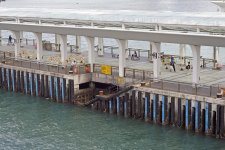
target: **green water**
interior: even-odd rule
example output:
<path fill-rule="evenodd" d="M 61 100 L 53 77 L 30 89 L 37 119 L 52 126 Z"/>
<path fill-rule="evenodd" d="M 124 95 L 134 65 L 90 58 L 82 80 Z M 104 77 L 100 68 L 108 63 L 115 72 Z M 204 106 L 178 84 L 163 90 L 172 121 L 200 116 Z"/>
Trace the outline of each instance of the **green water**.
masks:
<path fill-rule="evenodd" d="M 225 141 L 206 136 L 198 135 L 177 128 L 167 127 L 145 123 L 142 121 L 131 119 L 127 119 L 95 111 L 85 108 L 81 108 L 68 104 L 62 104 L 51 102 L 45 99 L 37 98 L 20 94 L 13 94 L 0 91 L 0 149 L 4 149 L 8 150 L 19 149 L 23 150 L 30 149 L 61 149 L 77 149 L 81 150 L 94 149 L 94 150 L 109 149 L 115 150 L 120 149 L 125 149 L 129 150 L 134 149 L 140 150 L 141 149 L 167 149 L 165 150 L 184 149 L 191 150 L 198 149 L 225 149 Z"/>

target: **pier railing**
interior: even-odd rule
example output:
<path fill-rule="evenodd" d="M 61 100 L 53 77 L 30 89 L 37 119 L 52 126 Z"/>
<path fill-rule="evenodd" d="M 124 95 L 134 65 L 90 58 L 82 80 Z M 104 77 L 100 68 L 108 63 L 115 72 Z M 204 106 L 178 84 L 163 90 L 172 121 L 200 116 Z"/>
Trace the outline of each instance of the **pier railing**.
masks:
<path fill-rule="evenodd" d="M 66 74 L 81 74 L 90 73 L 90 66 L 89 64 L 81 65 L 77 65 L 77 67 L 75 68 L 71 67 L 71 65 L 58 65 L 45 62 L 34 61 L 30 60 L 18 59 L 19 58 L 15 59 L 14 57 L 11 57 L 10 53 L 0 53 L 0 61 L 8 65 L 17 66 L 17 67 L 21 67 L 38 70 L 51 72 L 55 73 Z"/>
<path fill-rule="evenodd" d="M 148 80 L 152 78 L 153 72 L 151 71 L 142 70 L 138 69 L 129 68 L 125 68 L 124 71 L 124 77 L 126 78 L 130 78 L 141 81 Z M 119 76 L 119 67 L 117 66 L 110 66 L 111 68 L 111 75 L 114 76 Z M 94 72 L 97 73 L 101 73 L 101 64 L 94 64 L 93 69 L 94 67 Z"/>
<path fill-rule="evenodd" d="M 177 92 L 190 94 L 202 96 L 211 97 L 216 97 L 218 92 L 218 90 L 219 92 L 221 87 L 218 85 L 213 85 L 209 86 L 207 85 L 195 84 L 180 82 L 164 80 L 157 80 L 151 79 L 150 81 L 149 79 L 149 84 L 146 84 L 146 86 L 153 88 L 164 90 L 172 91 Z"/>

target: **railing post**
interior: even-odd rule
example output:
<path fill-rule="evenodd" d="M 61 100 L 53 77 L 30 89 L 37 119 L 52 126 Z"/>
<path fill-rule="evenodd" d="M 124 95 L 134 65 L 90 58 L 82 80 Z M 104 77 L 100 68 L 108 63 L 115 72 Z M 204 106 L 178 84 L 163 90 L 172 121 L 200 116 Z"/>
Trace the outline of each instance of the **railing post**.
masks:
<path fill-rule="evenodd" d="M 210 97 L 212 97 L 212 85 L 210 85 Z"/>
<path fill-rule="evenodd" d="M 161 79 L 162 83 L 161 85 L 162 85 L 161 89 L 163 90 L 163 79 L 162 81 Z"/>

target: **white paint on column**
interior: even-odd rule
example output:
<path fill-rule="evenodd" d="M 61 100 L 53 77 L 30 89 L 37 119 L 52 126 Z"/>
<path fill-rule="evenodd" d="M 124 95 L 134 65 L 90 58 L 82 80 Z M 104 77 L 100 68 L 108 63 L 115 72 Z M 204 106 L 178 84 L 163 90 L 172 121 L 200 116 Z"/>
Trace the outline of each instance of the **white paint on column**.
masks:
<path fill-rule="evenodd" d="M 42 33 L 34 33 L 35 37 L 36 37 L 37 45 L 37 59 L 38 61 L 42 60 L 43 52 L 42 38 Z"/>
<path fill-rule="evenodd" d="M 200 46 L 197 46 L 191 45 L 192 52 L 193 56 L 193 65 L 192 80 L 193 84 L 198 84 L 200 79 Z"/>
<path fill-rule="evenodd" d="M 61 62 L 64 64 L 67 58 L 67 35 L 59 35 L 60 39 L 61 49 L 60 48 L 61 56 Z"/>
<path fill-rule="evenodd" d="M 160 71 L 161 61 L 160 53 L 161 49 L 161 43 L 157 43 L 153 42 L 151 43 L 152 45 L 153 54 L 155 55 L 153 58 L 153 74 L 154 78 L 157 78 L 155 79 L 159 78 Z"/>
<path fill-rule="evenodd" d="M 91 72 L 93 72 L 93 65 L 95 61 L 94 50 L 95 46 L 94 48 L 94 37 L 86 37 L 86 38 L 88 45 L 88 63 L 90 64 L 91 68 Z"/>
<path fill-rule="evenodd" d="M 117 40 L 119 47 L 119 75 L 120 77 L 124 77 L 124 73 L 125 63 L 125 54 L 126 44 L 126 40 Z"/>

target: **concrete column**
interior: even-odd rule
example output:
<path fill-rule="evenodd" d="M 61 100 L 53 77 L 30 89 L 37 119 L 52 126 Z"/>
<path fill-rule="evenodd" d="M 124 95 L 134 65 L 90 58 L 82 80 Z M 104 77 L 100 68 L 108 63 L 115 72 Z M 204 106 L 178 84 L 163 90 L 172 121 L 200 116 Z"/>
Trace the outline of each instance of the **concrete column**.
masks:
<path fill-rule="evenodd" d="M 65 61 L 67 58 L 67 35 L 59 35 L 60 39 L 61 49 L 60 48 L 61 56 L 61 62 L 64 63 L 65 63 Z"/>
<path fill-rule="evenodd" d="M 220 63 L 219 62 L 219 47 L 213 47 L 213 59 L 217 61 L 215 62 L 214 60 L 214 68 L 216 68 L 216 64 Z"/>
<path fill-rule="evenodd" d="M 80 53 L 81 43 L 81 37 L 80 36 L 76 36 L 76 43 L 75 44 L 76 48 L 76 52 L 79 53 Z"/>
<path fill-rule="evenodd" d="M 125 59 L 126 61 L 125 56 L 126 42 L 126 40 L 117 40 L 119 47 L 119 75 L 120 77 L 124 77 L 124 73 L 125 63 Z"/>
<path fill-rule="evenodd" d="M 34 33 L 35 36 L 37 41 L 37 59 L 38 61 L 42 60 L 43 52 L 42 38 L 42 33 Z"/>
<path fill-rule="evenodd" d="M 20 49 L 20 31 L 12 31 L 12 32 L 15 37 L 15 44 L 14 42 L 15 46 L 15 58 L 19 57 L 18 56 L 18 52 Z"/>
<path fill-rule="evenodd" d="M 56 34 L 55 35 L 55 44 L 60 44 L 60 35 Z"/>
<path fill-rule="evenodd" d="M 200 79 L 200 46 L 197 46 L 191 45 L 192 52 L 193 58 L 193 65 L 192 63 L 193 67 L 192 80 L 192 81 L 194 84 L 198 84 Z"/>
<path fill-rule="evenodd" d="M 93 65 L 95 61 L 94 50 L 95 49 L 94 44 L 94 37 L 86 37 L 86 38 L 88 45 L 88 63 L 90 64 L 91 68 L 91 72 L 93 72 Z"/>
<path fill-rule="evenodd" d="M 128 40 L 125 40 L 125 44 L 126 42 L 125 47 L 125 57 L 127 60 L 129 55 L 128 44 Z M 122 29 L 126 29 L 126 28 L 125 24 L 122 24 Z"/>
<path fill-rule="evenodd" d="M 104 54 L 104 43 L 103 38 L 100 38 L 99 36 L 98 41 L 98 48 L 97 53 L 98 51 L 98 56 L 103 56 Z"/>
<path fill-rule="evenodd" d="M 160 73 L 161 59 L 160 55 L 161 47 L 161 43 L 157 43 L 153 42 L 150 44 L 152 44 L 153 56 L 154 54 L 153 59 L 153 74 L 154 78 L 158 78 Z"/>
<path fill-rule="evenodd" d="M 181 64 L 185 64 L 185 59 L 184 58 L 186 54 L 186 45 L 184 44 L 180 44 L 180 48 L 179 52 L 180 58 L 180 62 Z"/>

